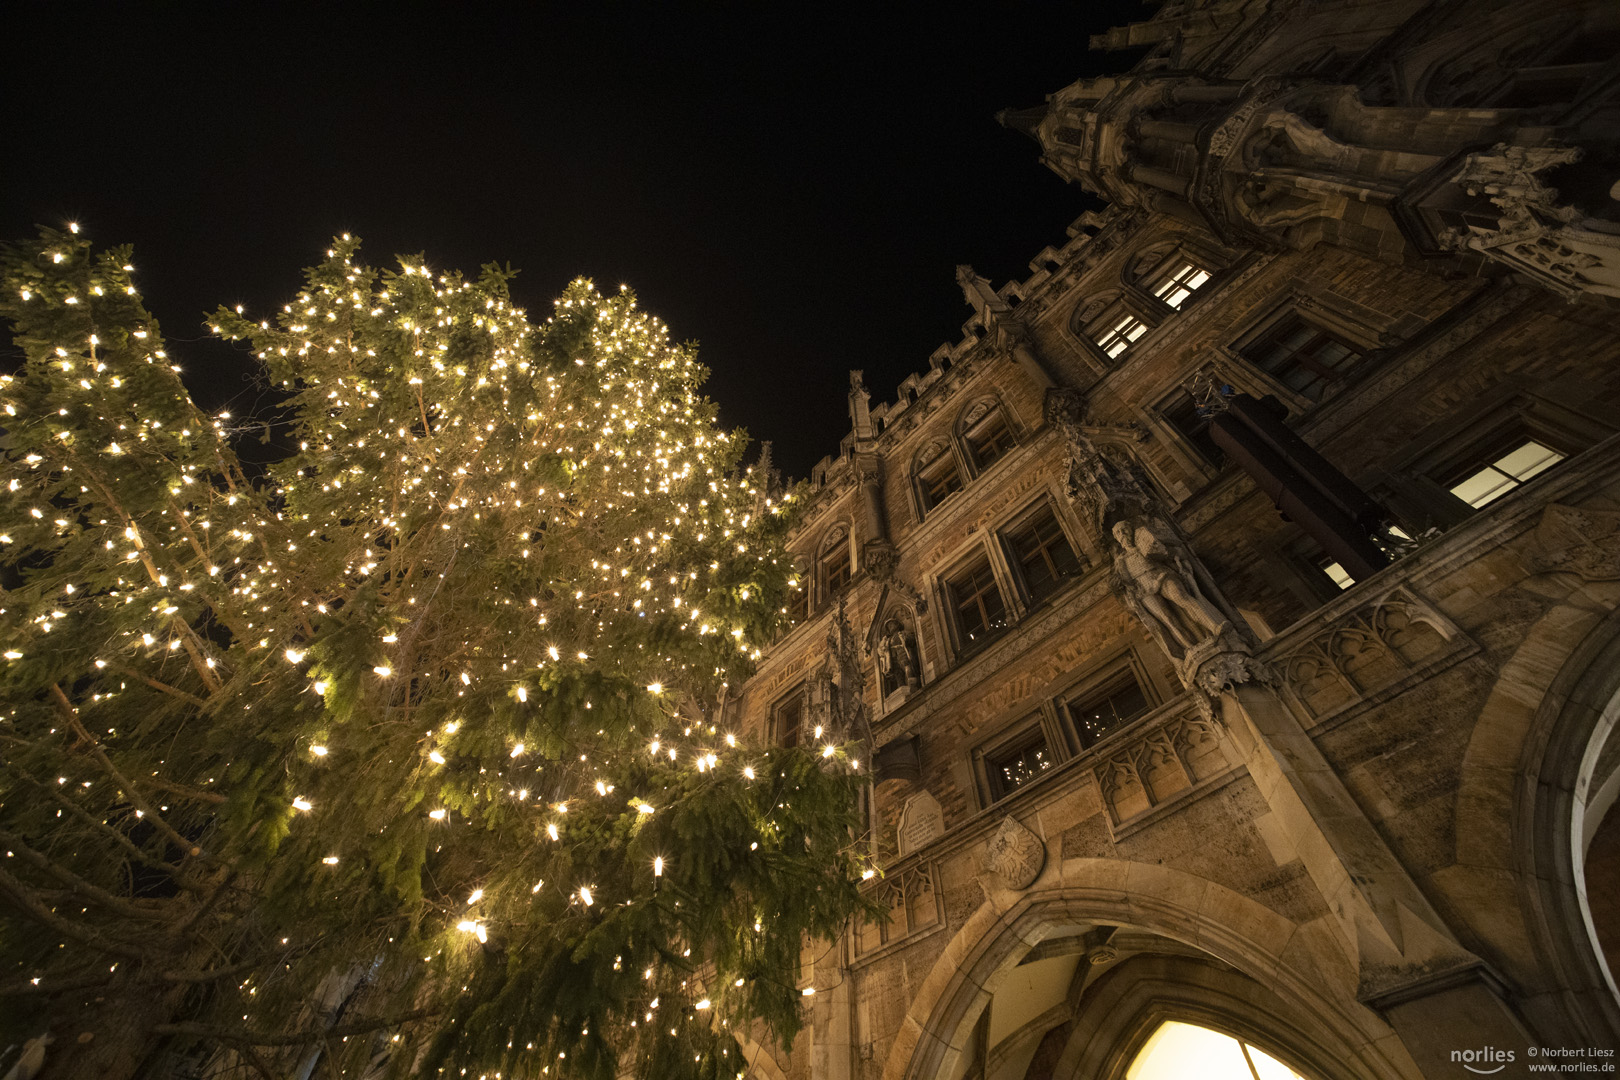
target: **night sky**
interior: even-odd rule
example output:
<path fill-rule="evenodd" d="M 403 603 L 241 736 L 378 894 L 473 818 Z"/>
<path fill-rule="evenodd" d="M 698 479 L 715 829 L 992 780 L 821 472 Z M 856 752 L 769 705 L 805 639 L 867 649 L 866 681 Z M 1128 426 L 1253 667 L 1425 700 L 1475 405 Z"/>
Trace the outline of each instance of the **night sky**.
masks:
<path fill-rule="evenodd" d="M 875 402 L 883 400 L 971 315 L 953 279 L 955 264 L 970 263 L 996 284 L 1028 275 L 1027 262 L 1083 211 L 1099 205 L 1039 165 L 1037 146 L 993 121 L 998 108 L 1030 106 L 1079 77 L 1128 68 L 1135 55 L 1088 52 L 1087 35 L 1152 13 L 1136 0 L 1020 2 L 967 6 L 628 4 L 419 7 L 397 3 L 340 6 L 14 3 L 6 15 L 7 166 L 0 175 L 1 239 L 24 239 L 35 225 L 79 221 L 96 244 L 133 243 L 142 290 L 201 405 L 250 413 L 259 397 L 241 350 L 207 338 L 201 315 L 223 301 L 265 318 L 289 299 L 336 232 L 359 234 L 372 263 L 421 252 L 436 270 L 507 261 L 523 271 L 513 291 L 538 319 L 570 277 L 586 274 L 607 292 L 626 282 L 680 340 L 697 340 L 724 423 L 774 441 L 777 465 L 800 477 L 847 432 L 847 369 L 863 368 Z"/>

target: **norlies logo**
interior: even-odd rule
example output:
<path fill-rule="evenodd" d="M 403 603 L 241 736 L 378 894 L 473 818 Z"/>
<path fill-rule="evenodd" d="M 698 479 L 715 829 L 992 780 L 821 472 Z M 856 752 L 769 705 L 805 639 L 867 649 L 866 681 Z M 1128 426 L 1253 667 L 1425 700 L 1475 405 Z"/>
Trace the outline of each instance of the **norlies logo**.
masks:
<path fill-rule="evenodd" d="M 1477 1049 L 1457 1050 L 1451 1051 L 1451 1060 L 1462 1065 L 1471 1072 L 1482 1075 L 1489 1075 L 1500 1072 L 1505 1068 L 1506 1064 L 1515 1061 L 1515 1052 L 1511 1050 L 1502 1050 L 1492 1047 L 1485 1047 Z M 1475 1067 L 1477 1066 L 1495 1066 L 1493 1067 Z"/>

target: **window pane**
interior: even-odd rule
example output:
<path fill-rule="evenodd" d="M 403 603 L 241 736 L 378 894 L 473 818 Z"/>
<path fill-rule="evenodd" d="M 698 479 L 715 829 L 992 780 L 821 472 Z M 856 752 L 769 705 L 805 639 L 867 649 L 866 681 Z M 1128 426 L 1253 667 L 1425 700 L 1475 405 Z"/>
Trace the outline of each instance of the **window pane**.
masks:
<path fill-rule="evenodd" d="M 1254 1080 L 1238 1040 L 1209 1029 L 1179 1022 L 1171 1021 L 1163 1024 L 1150 1038 L 1128 1070 L 1125 1080 L 1186 1080 L 1195 1076 L 1201 1080 Z"/>
<path fill-rule="evenodd" d="M 1517 486 L 1517 481 L 1493 467 L 1487 467 L 1464 480 L 1450 489 L 1452 493 L 1474 508 L 1482 507 Z"/>
<path fill-rule="evenodd" d="M 1322 567 L 1327 576 L 1342 590 L 1349 588 L 1354 584 L 1354 580 L 1338 561 L 1333 561 Z"/>
<path fill-rule="evenodd" d="M 1493 466 L 1519 481 L 1526 481 L 1562 459 L 1562 455 L 1539 443 L 1530 441 L 1495 462 Z"/>
<path fill-rule="evenodd" d="M 1360 354 L 1295 314 L 1290 314 L 1242 351 L 1245 356 L 1291 389 L 1313 400 L 1319 399 L 1330 384 L 1336 381 L 1360 360 Z"/>
<path fill-rule="evenodd" d="M 802 690 L 777 705 L 774 717 L 774 738 L 777 744 L 784 747 L 793 747 L 799 744 L 804 714 L 805 702 Z"/>
<path fill-rule="evenodd" d="M 1077 698 L 1067 703 L 1069 713 L 1083 748 L 1089 748 L 1108 734 L 1124 725 L 1147 710 L 1150 704 L 1145 693 L 1132 676 L 1127 676 L 1124 682 L 1116 682 L 1101 691 Z"/>
<path fill-rule="evenodd" d="M 1080 572 L 1081 566 L 1049 505 L 1037 516 L 1009 538 L 1022 578 L 1032 600 L 1038 601 L 1052 594 L 1070 577 Z"/>
<path fill-rule="evenodd" d="M 991 781 L 993 798 L 999 799 L 1052 766 L 1053 762 L 1044 738 L 1037 729 L 1029 739 L 1009 749 L 1001 751 L 987 759 L 986 764 Z"/>
<path fill-rule="evenodd" d="M 851 577 L 848 540 L 840 542 L 835 548 L 822 557 L 823 577 L 825 588 L 822 600 L 827 600 L 847 585 Z"/>
<path fill-rule="evenodd" d="M 1260 1080 L 1308 1080 L 1304 1076 L 1258 1048 L 1211 1029 L 1177 1021 L 1167 1021 L 1156 1030 L 1126 1072 L 1126 1080 L 1183 1080 L 1194 1077 L 1204 1080 L 1253 1080 L 1257 1074 Z"/>
<path fill-rule="evenodd" d="M 925 511 L 930 510 L 962 488 L 962 482 L 954 460 L 948 453 L 926 468 L 920 478 Z"/>
<path fill-rule="evenodd" d="M 1000 415 L 994 412 L 967 433 L 967 439 L 974 461 L 982 470 L 1001 458 L 1013 445 L 1013 440 Z"/>
<path fill-rule="evenodd" d="M 962 648 L 968 650 L 988 640 L 1006 626 L 1005 608 L 987 561 L 982 561 L 949 582 Z"/>
<path fill-rule="evenodd" d="M 1155 288 L 1154 295 L 1173 308 L 1180 309 L 1187 298 L 1210 278 L 1209 274 L 1191 263 L 1183 262 Z"/>

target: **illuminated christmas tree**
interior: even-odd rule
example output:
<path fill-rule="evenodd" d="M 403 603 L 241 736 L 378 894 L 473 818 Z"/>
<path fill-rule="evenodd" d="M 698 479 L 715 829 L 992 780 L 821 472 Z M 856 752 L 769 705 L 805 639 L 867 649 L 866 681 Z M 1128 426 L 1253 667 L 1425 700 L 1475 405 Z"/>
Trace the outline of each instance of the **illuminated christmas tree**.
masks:
<path fill-rule="evenodd" d="M 268 321 L 221 309 L 211 329 L 251 346 L 283 402 L 267 420 L 287 452 L 270 466 L 246 467 L 232 451 L 240 420 L 198 409 L 137 294 L 128 250 L 96 253 L 80 235 L 50 231 L 5 253 L 0 302 L 24 359 L 0 385 L 4 445 L 0 699 L 0 1045 L 51 1032 L 45 1075 L 167 1075 L 181 1057 L 267 1076 L 297 1074 L 318 1058 L 331 1075 L 734 1076 L 748 1072 L 731 1032 L 752 1024 L 788 1040 L 799 1027 L 801 941 L 832 938 L 859 909 L 856 792 L 864 781 L 858 751 L 829 745 L 787 750 L 745 745 L 728 726 L 724 703 L 780 619 L 792 571 L 780 545 L 790 516 L 697 391 L 706 372 L 624 288 L 609 297 L 576 280 L 542 323 L 511 303 L 508 272 L 491 266 L 471 282 L 406 259 L 395 273 L 360 264 L 355 239 L 338 239 L 293 301 Z"/>

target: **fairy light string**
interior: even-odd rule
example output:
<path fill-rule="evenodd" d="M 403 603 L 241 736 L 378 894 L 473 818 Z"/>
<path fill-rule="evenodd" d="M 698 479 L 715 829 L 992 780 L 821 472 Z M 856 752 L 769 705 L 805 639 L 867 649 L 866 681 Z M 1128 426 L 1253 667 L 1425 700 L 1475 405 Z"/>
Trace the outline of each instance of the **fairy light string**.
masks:
<path fill-rule="evenodd" d="M 645 1076 L 728 1076 L 747 1071 L 727 1030 L 754 1022 L 787 1039 L 803 1021 L 794 975 L 805 938 L 834 939 L 852 913 L 875 914 L 859 894 L 858 764 L 838 746 L 766 749 L 720 724 L 715 702 L 746 677 L 783 617 L 792 569 L 783 545 L 795 503 L 743 464 L 744 435 L 718 428 L 702 365 L 623 286 L 607 294 L 577 279 L 538 321 L 512 300 L 512 270 L 489 265 L 471 279 L 407 257 L 395 271 L 363 264 L 356 238 L 338 237 L 287 305 L 267 315 L 223 308 L 207 319 L 211 332 L 250 349 L 282 401 L 265 417 L 208 416 L 194 404 L 137 289 L 129 250 L 98 252 L 76 231 L 42 230 L 38 241 L 5 249 L 0 303 L 25 361 L 0 381 L 5 443 L 0 549 L 7 573 L 0 624 L 5 789 L 0 807 L 5 933 L 27 924 L 36 941 L 6 973 L 42 1021 L 70 1010 L 92 1025 L 181 969 L 206 986 L 167 1021 L 226 1032 L 223 1047 L 306 1028 L 315 995 L 338 995 L 351 1035 L 325 1041 L 339 1075 L 356 1075 L 383 1041 L 433 1075 L 594 1076 L 611 1062 Z M 269 425 L 277 460 L 248 468 L 234 451 L 248 421 Z"/>

